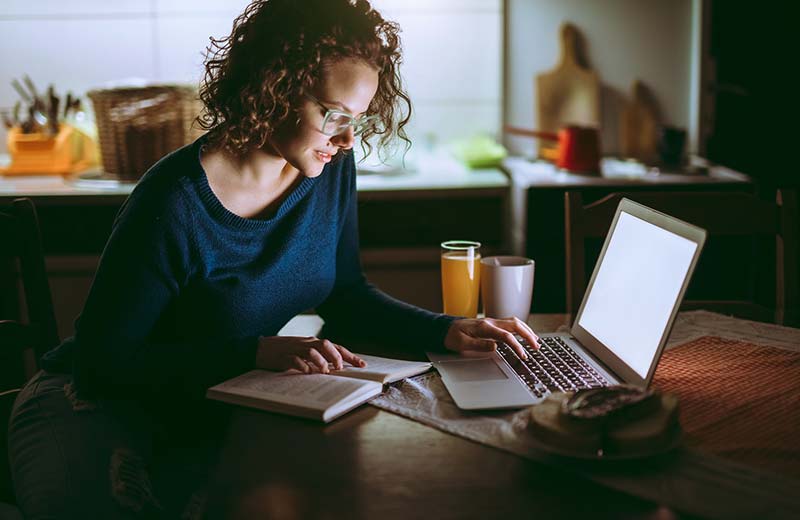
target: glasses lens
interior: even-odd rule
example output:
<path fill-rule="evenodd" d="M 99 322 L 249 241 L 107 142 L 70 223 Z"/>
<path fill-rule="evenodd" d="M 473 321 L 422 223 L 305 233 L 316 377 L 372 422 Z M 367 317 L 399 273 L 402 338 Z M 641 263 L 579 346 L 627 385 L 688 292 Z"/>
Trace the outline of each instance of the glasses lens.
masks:
<path fill-rule="evenodd" d="M 369 129 L 373 128 L 377 118 L 374 116 L 367 116 L 357 120 L 347 114 L 335 112 L 330 112 L 323 123 L 322 132 L 326 135 L 331 136 L 338 135 L 347 131 L 348 127 L 353 126 L 354 135 L 359 135 Z"/>
<path fill-rule="evenodd" d="M 330 113 L 323 124 L 322 132 L 326 135 L 332 136 L 341 133 L 347 129 L 347 127 L 351 125 L 352 119 L 351 117 L 345 114 L 335 113 Z"/>

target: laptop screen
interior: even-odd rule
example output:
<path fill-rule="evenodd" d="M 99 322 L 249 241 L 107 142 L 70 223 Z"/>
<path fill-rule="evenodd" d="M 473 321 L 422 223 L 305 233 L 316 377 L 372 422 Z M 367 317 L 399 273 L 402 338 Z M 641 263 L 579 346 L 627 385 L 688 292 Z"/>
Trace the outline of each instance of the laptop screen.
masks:
<path fill-rule="evenodd" d="M 698 244 L 628 213 L 621 212 L 596 275 L 594 283 L 586 299 L 578 324 L 602 343 L 640 376 L 646 377 L 691 266 Z"/>

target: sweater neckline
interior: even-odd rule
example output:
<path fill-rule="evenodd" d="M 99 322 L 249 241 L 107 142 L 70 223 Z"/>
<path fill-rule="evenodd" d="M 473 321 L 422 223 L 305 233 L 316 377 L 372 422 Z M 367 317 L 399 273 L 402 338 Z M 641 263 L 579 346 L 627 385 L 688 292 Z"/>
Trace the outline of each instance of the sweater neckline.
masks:
<path fill-rule="evenodd" d="M 226 208 L 211 189 L 206 172 L 201 163 L 201 152 L 207 137 L 207 133 L 195 140 L 192 152 L 192 157 L 196 167 L 195 184 L 200 198 L 214 218 L 225 225 L 244 230 L 258 229 L 270 226 L 294 207 L 313 186 L 317 178 L 304 177 L 301 182 L 292 188 L 291 192 L 281 203 L 276 212 L 268 218 L 247 218 L 237 215 Z"/>

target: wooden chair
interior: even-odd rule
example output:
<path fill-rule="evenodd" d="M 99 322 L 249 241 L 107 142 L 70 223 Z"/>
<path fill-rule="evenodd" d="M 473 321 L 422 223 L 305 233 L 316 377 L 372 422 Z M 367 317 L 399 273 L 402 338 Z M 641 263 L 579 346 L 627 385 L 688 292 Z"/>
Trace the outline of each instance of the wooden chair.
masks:
<path fill-rule="evenodd" d="M 18 270 L 22 283 L 27 319 L 23 322 L 16 314 L 7 320 L 0 314 L 0 363 L 2 378 L 0 390 L 0 462 L 0 506 L 9 510 L 13 508 L 13 494 L 7 457 L 7 426 L 14 400 L 22 384 L 34 374 L 39 357 L 45 352 L 59 343 L 59 339 L 52 299 L 46 271 L 36 211 L 31 199 L 15 199 L 10 208 L 0 209 L 0 265 L 12 267 L 9 272 L 3 273 L 6 281 L 11 280 L 10 286 L 17 295 L 16 274 Z M 27 354 L 32 354 L 32 362 L 26 365 L 23 358 Z"/>
<path fill-rule="evenodd" d="M 0 392 L 0 512 L 9 511 L 13 511 L 13 506 L 16 502 L 14 495 L 8 458 L 8 423 L 16 396 L 19 394 L 20 389 L 13 389 L 4 392 Z M 0 518 L 5 518 L 1 513 Z"/>
<path fill-rule="evenodd" d="M 613 193 L 595 202 L 584 204 L 581 193 L 569 190 L 565 195 L 566 268 L 567 278 L 566 291 L 568 312 L 574 317 L 579 309 L 587 284 L 585 246 L 587 239 L 604 240 L 619 202 L 624 197 L 708 230 L 708 238 L 694 279 L 726 270 L 724 265 L 707 265 L 712 258 L 704 259 L 711 245 L 725 241 L 730 237 L 748 242 L 748 247 L 736 251 L 736 255 L 746 255 L 750 273 L 745 298 L 689 300 L 696 280 L 691 283 L 682 309 L 702 308 L 748 319 L 798 325 L 798 235 L 797 192 L 789 190 L 777 191 L 775 200 L 765 200 L 749 193 L 729 192 L 708 192 L 642 191 Z"/>

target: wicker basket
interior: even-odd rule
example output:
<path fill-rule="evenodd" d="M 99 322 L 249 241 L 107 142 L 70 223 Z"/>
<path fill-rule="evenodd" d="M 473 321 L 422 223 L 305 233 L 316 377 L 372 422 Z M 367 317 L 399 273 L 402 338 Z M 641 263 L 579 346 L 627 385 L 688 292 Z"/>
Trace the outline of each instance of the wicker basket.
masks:
<path fill-rule="evenodd" d="M 194 87 L 175 85 L 154 85 L 145 87 L 119 88 L 91 91 L 87 93 L 94 107 L 103 168 L 106 172 L 116 174 L 122 179 L 133 180 L 140 178 L 148 168 L 166 154 L 194 140 L 201 133 L 191 126 L 201 107 Z"/>

